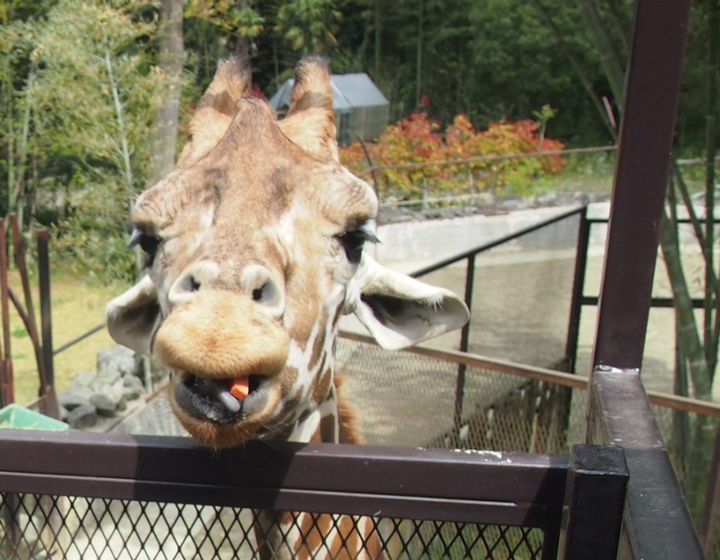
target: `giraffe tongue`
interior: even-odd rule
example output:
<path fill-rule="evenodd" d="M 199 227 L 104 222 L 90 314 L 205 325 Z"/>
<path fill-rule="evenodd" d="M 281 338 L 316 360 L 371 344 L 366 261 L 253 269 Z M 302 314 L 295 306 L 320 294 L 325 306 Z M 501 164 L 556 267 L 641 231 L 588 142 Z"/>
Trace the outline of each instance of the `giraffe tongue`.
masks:
<path fill-rule="evenodd" d="M 242 377 L 233 378 L 232 383 L 230 390 L 230 394 L 237 399 L 243 402 L 248 395 L 250 391 L 249 384 L 249 376 L 244 376 Z"/>
<path fill-rule="evenodd" d="M 249 376 L 245 376 L 232 379 L 229 391 L 226 384 L 223 388 L 219 383 L 214 385 L 215 389 L 214 393 L 217 399 L 232 413 L 238 413 L 242 408 L 242 404 L 250 392 Z"/>

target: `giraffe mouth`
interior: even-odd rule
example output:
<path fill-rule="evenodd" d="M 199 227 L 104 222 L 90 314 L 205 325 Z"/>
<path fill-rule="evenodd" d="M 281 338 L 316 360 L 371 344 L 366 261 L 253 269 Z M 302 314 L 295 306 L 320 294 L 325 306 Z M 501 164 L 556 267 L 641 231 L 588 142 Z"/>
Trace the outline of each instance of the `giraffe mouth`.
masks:
<path fill-rule="evenodd" d="M 186 413 L 201 420 L 207 420 L 220 424 L 228 424 L 243 420 L 262 408 L 262 395 L 266 392 L 262 390 L 262 376 L 252 375 L 236 378 L 226 378 L 222 379 L 210 378 L 188 373 L 180 374 L 174 389 L 174 396 L 177 403 Z M 244 393 L 237 390 L 238 384 L 246 386 Z"/>

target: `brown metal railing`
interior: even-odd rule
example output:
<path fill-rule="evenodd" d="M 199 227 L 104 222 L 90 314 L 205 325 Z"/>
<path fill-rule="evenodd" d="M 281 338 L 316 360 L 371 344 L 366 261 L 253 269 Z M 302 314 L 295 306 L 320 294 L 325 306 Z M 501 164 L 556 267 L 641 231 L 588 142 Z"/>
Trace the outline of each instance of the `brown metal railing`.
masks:
<path fill-rule="evenodd" d="M 126 502 L 178 503 L 205 506 L 298 511 L 374 517 L 387 544 L 394 539 L 386 531 L 400 531 L 403 520 L 428 520 L 440 523 L 429 527 L 440 535 L 443 523 L 460 523 L 482 532 L 485 526 L 535 528 L 542 532 L 537 558 L 548 559 L 557 557 L 558 543 L 567 551 L 575 540 L 603 532 L 603 541 L 611 543 L 618 530 L 626 479 L 621 449 L 578 446 L 570 465 L 564 457 L 515 453 L 491 453 L 344 445 L 252 444 L 242 449 L 219 452 L 198 447 L 186 438 L 151 437 L 78 433 L 49 433 L 0 430 L 0 491 L 5 512 L 0 527 L 0 551 L 56 552 L 66 557 L 74 539 L 61 539 L 72 531 L 58 527 L 58 513 L 77 509 L 74 499 L 62 505 L 57 496 L 83 497 L 99 500 L 91 516 L 73 510 L 71 516 L 92 521 L 101 528 L 87 538 L 93 541 L 91 552 L 103 551 L 102 558 L 121 557 L 122 549 L 107 549 L 112 532 L 102 528 L 107 519 L 101 509 L 114 509 L 108 500 L 123 501 L 122 512 L 109 513 L 108 523 L 119 524 L 130 509 Z M 152 522 L 138 538 L 131 526 L 118 542 L 124 546 L 134 538 L 167 541 L 169 529 Z M 603 526 L 578 514 L 597 491 L 605 495 L 605 500 L 592 509 L 607 516 Z M 504 547 L 501 552 L 488 547 L 486 558 L 514 558 L 513 549 Z M 483 545 L 476 537 L 461 557 L 477 554 Z M 456 543 L 439 542 L 437 556 L 445 557 Z M 563 506 L 572 520 L 560 539 Z M 528 557 L 519 540 L 512 545 L 521 557 Z M 52 508 L 42 508 L 43 496 L 52 496 Z M 35 540 L 22 537 L 31 530 L 39 535 Z M 564 558 L 583 558 L 570 552 Z M 607 554 L 598 554 L 595 558 L 613 558 Z M 397 520 L 389 525 L 380 522 L 388 519 Z M 222 557 L 221 549 L 210 557 Z M 530 538 L 524 531 L 518 539 Z M 23 521 L 29 514 L 32 524 Z"/>
<path fill-rule="evenodd" d="M 40 306 L 40 329 L 38 326 L 26 258 L 26 247 L 16 216 L 10 214 L 8 223 L 0 219 L 0 307 L 2 318 L 2 350 L 0 358 L 0 406 L 14 402 L 14 381 L 10 325 L 10 302 L 14 306 L 27 332 L 33 348 L 39 379 L 39 399 L 34 405 L 44 413 L 57 418 L 59 414 L 55 388 L 52 342 L 52 324 L 50 294 L 49 237 L 48 231 L 40 231 L 36 234 Z M 9 285 L 9 270 L 8 241 L 11 236 L 15 263 L 22 287 L 23 301 Z"/>
<path fill-rule="evenodd" d="M 429 357 L 436 360 L 494 372 L 505 375 L 511 375 L 525 380 L 540 381 L 563 387 L 585 391 L 589 389 L 589 377 L 540 367 L 532 366 L 466 352 L 436 349 L 423 346 L 415 346 L 402 351 L 411 354 L 415 354 Z M 720 403 L 713 402 L 656 391 L 647 391 L 649 402 L 654 405 L 672 410 L 688 412 L 711 418 L 720 418 Z M 345 339 L 376 346 L 374 339 L 368 336 L 343 330 L 340 336 Z"/>

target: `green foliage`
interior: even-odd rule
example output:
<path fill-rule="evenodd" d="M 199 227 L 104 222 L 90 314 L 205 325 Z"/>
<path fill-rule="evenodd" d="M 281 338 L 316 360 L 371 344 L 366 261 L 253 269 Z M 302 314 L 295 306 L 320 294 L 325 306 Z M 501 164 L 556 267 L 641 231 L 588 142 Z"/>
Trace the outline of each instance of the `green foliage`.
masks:
<path fill-rule="evenodd" d="M 257 38 L 264 29 L 266 22 L 263 16 L 247 2 L 243 6 L 232 0 L 191 0 L 187 6 L 185 14 L 187 18 L 193 18 L 210 24 L 227 33 L 234 33 L 247 38 Z"/>
<path fill-rule="evenodd" d="M 409 117 L 389 127 L 376 143 L 366 147 L 374 164 L 379 167 L 382 200 L 394 199 L 415 200 L 422 197 L 431 180 L 434 186 L 433 195 L 460 194 L 484 190 L 521 192 L 532 179 L 558 174 L 566 165 L 562 156 L 538 158 L 514 158 L 478 160 L 481 156 L 509 156 L 533 152 L 562 150 L 565 146 L 560 142 L 543 138 L 539 135 L 540 125 L 530 120 L 494 123 L 485 131 L 476 130 L 467 115 L 457 115 L 444 134 L 440 134 L 440 125 L 430 120 L 426 113 L 414 113 Z M 341 150 L 341 158 L 344 164 L 358 174 L 366 174 L 368 163 L 362 146 L 357 143 Z M 459 162 L 452 165 L 439 162 Z"/>
<path fill-rule="evenodd" d="M 58 239 L 55 248 L 77 266 L 119 277 L 127 275 L 133 264 L 133 256 L 126 250 L 118 250 L 125 242 L 127 212 L 134 193 L 142 187 L 147 157 L 148 130 L 159 101 L 156 94 L 164 77 L 148 62 L 141 45 L 155 32 L 152 24 L 134 20 L 126 11 L 98 1 L 60 0 L 42 20 L 15 23 L 3 29 L 0 40 L 4 52 L 20 50 L 27 55 L 28 79 L 12 92 L 18 113 L 27 108 L 33 165 L 43 176 L 37 178 L 36 191 L 28 201 L 32 207 L 44 206 L 44 210 L 35 214 L 51 220 Z"/>
<path fill-rule="evenodd" d="M 320 53 L 327 52 L 328 48 L 337 45 L 335 34 L 338 30 L 338 25 L 342 18 L 342 13 L 335 8 L 336 1 L 330 0 L 291 0 L 282 4 L 278 9 L 275 30 L 282 35 L 292 49 L 304 53 Z"/>
<path fill-rule="evenodd" d="M 181 114 L 185 122 L 214 72 L 217 60 L 242 47 L 252 54 L 255 82 L 270 97 L 304 53 L 324 52 L 332 58 L 335 73 L 367 71 L 391 101 L 391 114 L 398 122 L 371 150 L 375 163 L 418 163 L 540 149 L 546 136 L 581 145 L 607 143 L 611 137 L 577 75 L 581 70 L 594 94 L 612 99 L 599 57 L 577 3 L 560 0 L 398 0 L 392 3 L 375 0 L 186 0 L 183 26 L 186 59 Z M 64 255 L 90 269 L 123 275 L 132 269 L 132 256 L 122 249 L 130 197 L 145 186 L 151 125 L 158 103 L 157 89 L 168 81 L 157 68 L 156 21 L 159 17 L 158 3 L 145 0 L 0 0 L 0 212 L 19 211 L 25 224 L 52 224 Z M 380 177 L 385 196 L 415 197 L 425 188 L 451 193 L 488 189 L 522 194 L 530 178 L 554 177 L 553 159 L 534 159 L 388 170 Z M 703 86 L 709 71 L 704 56 L 709 30 L 707 11 L 702 2 L 694 11 L 678 136 L 685 154 L 692 157 L 703 140 L 705 100 Z M 595 3 L 601 22 L 608 28 L 618 57 L 626 57 L 633 5 L 630 0 Z M 344 154 L 361 171 L 365 165 L 361 147 L 355 146 Z"/>

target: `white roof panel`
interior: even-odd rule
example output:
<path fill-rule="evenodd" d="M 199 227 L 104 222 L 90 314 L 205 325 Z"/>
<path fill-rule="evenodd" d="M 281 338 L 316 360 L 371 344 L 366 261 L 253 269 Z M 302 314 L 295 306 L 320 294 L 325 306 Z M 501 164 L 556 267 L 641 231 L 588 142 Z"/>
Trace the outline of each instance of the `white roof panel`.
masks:
<path fill-rule="evenodd" d="M 389 105 L 388 101 L 366 73 L 356 73 L 355 74 L 333 75 L 332 79 L 334 98 L 334 108 L 338 111 L 346 111 L 356 107 L 380 106 Z M 294 79 L 288 79 L 270 99 L 271 106 L 277 110 L 290 105 L 291 96 Z"/>

